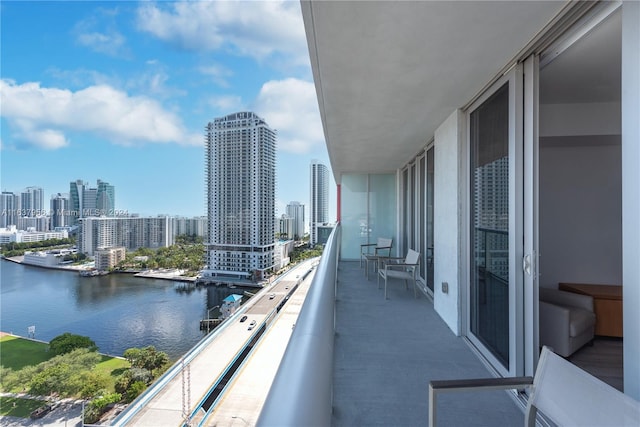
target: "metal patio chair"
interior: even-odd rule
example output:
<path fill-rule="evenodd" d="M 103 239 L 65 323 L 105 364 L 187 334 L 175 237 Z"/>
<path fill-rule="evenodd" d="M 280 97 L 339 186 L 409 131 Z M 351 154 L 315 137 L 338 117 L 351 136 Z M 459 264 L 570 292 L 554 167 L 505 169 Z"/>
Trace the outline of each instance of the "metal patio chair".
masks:
<path fill-rule="evenodd" d="M 408 290 L 408 280 L 412 280 L 414 287 L 414 297 L 417 297 L 417 292 L 416 273 L 419 265 L 420 253 L 411 249 L 409 249 L 405 258 L 404 259 L 392 258 L 387 258 L 382 260 L 383 263 L 378 270 L 378 288 L 380 288 L 380 278 L 384 278 L 385 288 L 385 299 L 387 299 L 387 283 L 389 278 L 401 279 L 405 281 L 405 286 Z"/>

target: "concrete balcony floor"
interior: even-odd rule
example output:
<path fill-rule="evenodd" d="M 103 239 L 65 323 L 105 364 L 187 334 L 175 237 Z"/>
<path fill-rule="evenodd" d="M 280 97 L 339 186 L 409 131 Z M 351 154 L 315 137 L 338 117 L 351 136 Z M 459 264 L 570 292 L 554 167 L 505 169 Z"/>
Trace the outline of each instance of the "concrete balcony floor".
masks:
<path fill-rule="evenodd" d="M 384 284 L 381 280 L 382 289 L 378 289 L 376 276 L 372 271 L 368 281 L 358 262 L 339 262 L 336 310 L 336 335 L 334 353 L 334 389 L 333 426 L 419 426 L 428 424 L 428 382 L 433 379 L 448 379 L 490 377 L 490 373 L 462 338 L 456 337 L 435 311 L 431 300 L 419 291 L 416 300 L 411 285 L 407 291 L 403 281 L 389 281 L 388 300 L 384 299 Z M 506 391 L 479 391 L 442 394 L 438 398 L 438 426 L 523 426 L 524 413 Z"/>

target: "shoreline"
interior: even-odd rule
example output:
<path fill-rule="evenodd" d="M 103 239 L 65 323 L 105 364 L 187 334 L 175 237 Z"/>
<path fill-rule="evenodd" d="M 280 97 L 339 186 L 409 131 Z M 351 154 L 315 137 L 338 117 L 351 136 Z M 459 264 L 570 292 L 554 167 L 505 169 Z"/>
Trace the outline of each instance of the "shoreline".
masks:
<path fill-rule="evenodd" d="M 49 345 L 51 343 L 48 341 L 40 340 L 35 338 L 22 336 L 20 335 L 15 334 L 12 332 L 8 332 L 0 331 L 0 338 L 7 336 L 19 339 L 27 340 L 43 344 Z M 97 351 L 98 355 L 114 358 L 125 360 L 127 360 L 122 356 L 113 355 L 105 353 L 104 353 Z"/>
<path fill-rule="evenodd" d="M 88 270 L 92 267 L 80 266 L 47 266 L 28 263 L 24 263 L 24 255 L 13 257 L 8 257 L 2 256 L 1 259 L 8 261 L 18 264 L 32 267 L 36 267 L 46 269 L 69 271 L 78 273 L 82 271 Z"/>
<path fill-rule="evenodd" d="M 188 276 L 179 276 L 174 273 L 179 269 L 165 269 L 169 271 L 165 272 L 152 270 L 134 271 L 115 271 L 114 274 L 131 274 L 136 277 L 152 279 L 168 280 L 182 282 L 195 282 L 198 277 Z M 80 266 L 46 266 L 27 263 L 24 262 L 24 256 L 8 257 L 1 256 L 1 259 L 21 265 L 52 270 L 64 271 L 78 273 L 90 270 L 94 267 L 88 267 L 84 265 Z"/>

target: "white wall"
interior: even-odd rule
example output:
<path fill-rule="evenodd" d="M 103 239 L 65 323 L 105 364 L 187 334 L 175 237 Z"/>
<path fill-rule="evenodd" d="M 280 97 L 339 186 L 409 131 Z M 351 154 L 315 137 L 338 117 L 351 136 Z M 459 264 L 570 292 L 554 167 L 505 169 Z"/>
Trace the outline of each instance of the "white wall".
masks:
<path fill-rule="evenodd" d="M 623 235 L 623 261 L 624 365 L 624 392 L 640 401 L 640 337 L 640 265 L 640 114 L 640 25 L 640 2 L 625 0 L 623 4 L 622 58 L 622 135 Z"/>
<path fill-rule="evenodd" d="M 617 101 L 609 103 L 556 104 L 540 105 L 539 116 L 539 121 L 541 125 L 539 132 L 540 137 L 553 136 L 584 135 L 619 135 L 621 118 L 620 105 Z"/>
<path fill-rule="evenodd" d="M 461 143 L 464 139 L 464 114 L 460 111 L 455 111 L 440 126 L 435 132 L 434 149 L 434 253 L 434 308 L 455 334 L 461 335 L 461 310 L 460 297 L 465 288 L 464 284 L 460 281 L 461 270 L 466 270 L 460 263 L 465 261 L 466 257 L 461 257 L 460 236 L 466 229 L 460 219 L 459 208 L 465 201 L 461 199 L 459 166 L 461 157 L 465 151 Z M 442 292 L 442 282 L 447 282 L 449 290 L 446 294 Z"/>
<path fill-rule="evenodd" d="M 551 142 L 542 137 L 540 148 L 540 286 L 556 288 L 559 282 L 610 284 L 622 285 L 622 249 L 621 150 L 619 136 L 601 137 L 553 138 Z"/>

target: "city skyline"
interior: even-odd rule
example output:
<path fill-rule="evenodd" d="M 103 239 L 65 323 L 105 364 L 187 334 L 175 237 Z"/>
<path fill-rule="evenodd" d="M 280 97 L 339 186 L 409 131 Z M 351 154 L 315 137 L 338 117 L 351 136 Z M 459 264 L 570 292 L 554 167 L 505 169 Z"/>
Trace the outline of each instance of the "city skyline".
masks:
<path fill-rule="evenodd" d="M 101 176 L 118 189 L 118 208 L 142 215 L 166 214 L 192 216 L 205 214 L 202 129 L 214 118 L 240 111 L 255 111 L 278 132 L 276 212 L 282 215 L 289 200 L 308 200 L 307 163 L 314 157 L 329 165 L 310 67 L 299 2 L 164 2 L 160 3 L 84 2 L 65 3 L 64 9 L 54 2 L 11 2 L 2 4 L 2 64 L 0 91 L 3 100 L 0 149 L 2 167 L 0 189 L 15 192 L 32 185 L 43 187 L 47 199 L 54 194 L 67 192 L 68 182 L 78 176 Z"/>

